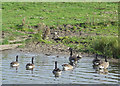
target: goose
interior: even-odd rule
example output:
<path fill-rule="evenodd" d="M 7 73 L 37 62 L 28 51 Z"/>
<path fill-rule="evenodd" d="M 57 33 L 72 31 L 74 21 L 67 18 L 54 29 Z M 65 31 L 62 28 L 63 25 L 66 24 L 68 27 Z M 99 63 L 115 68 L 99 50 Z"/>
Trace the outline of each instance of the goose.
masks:
<path fill-rule="evenodd" d="M 34 61 L 33 63 L 34 57 L 32 57 L 32 63 L 28 63 L 26 66 L 26 68 L 27 70 L 35 68 Z"/>
<path fill-rule="evenodd" d="M 74 68 L 74 62 L 72 62 L 68 64 L 63 64 L 62 66 L 64 71 L 71 70 Z"/>
<path fill-rule="evenodd" d="M 100 61 L 97 57 L 99 56 L 98 55 L 97 53 L 95 59 L 93 59 L 93 66 L 98 66 L 100 64 L 101 60 Z"/>
<path fill-rule="evenodd" d="M 16 61 L 14 61 L 10 63 L 11 67 L 15 67 L 19 66 L 18 59 L 18 54 L 16 57 Z"/>
<path fill-rule="evenodd" d="M 105 69 L 109 67 L 109 61 L 108 63 L 107 58 L 108 57 L 104 56 L 105 57 L 105 61 L 101 61 L 99 65 L 98 65 L 100 69 Z"/>
<path fill-rule="evenodd" d="M 78 60 L 81 59 L 82 56 L 77 54 L 78 55 L 73 55 L 73 53 L 72 48 L 69 48 L 70 52 L 70 56 L 69 59 L 70 63 L 75 62 L 73 63 L 77 63 Z"/>
<path fill-rule="evenodd" d="M 55 69 L 52 71 L 54 75 L 55 73 L 56 76 L 59 75 L 57 76 L 61 75 L 62 71 L 58 68 L 57 67 L 57 61 L 55 61 Z"/>

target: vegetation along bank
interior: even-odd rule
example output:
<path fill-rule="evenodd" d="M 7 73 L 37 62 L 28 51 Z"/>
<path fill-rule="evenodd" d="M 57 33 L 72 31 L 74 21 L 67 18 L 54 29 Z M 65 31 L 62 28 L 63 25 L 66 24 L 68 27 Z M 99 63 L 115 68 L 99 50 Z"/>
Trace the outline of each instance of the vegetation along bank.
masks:
<path fill-rule="evenodd" d="M 117 52 L 120 52 L 120 46 L 118 46 L 120 42 L 118 42 L 118 3 L 103 2 L 105 3 L 99 2 L 94 3 L 82 2 L 51 2 L 20 2 L 22 3 L 14 2 L 5 2 L 3 3 L 2 4 L 2 30 L 1 28 L 2 34 L 2 41 L 0 44 L 2 45 L 19 44 L 23 44 L 18 46 L 21 49 L 31 49 L 31 51 L 38 50 L 53 52 L 54 51 L 63 52 L 67 52 L 67 48 L 69 47 L 73 48 L 75 52 L 78 52 L 92 54 L 98 53 L 100 55 L 105 55 L 109 57 L 110 58 L 120 58 L 120 54 Z"/>

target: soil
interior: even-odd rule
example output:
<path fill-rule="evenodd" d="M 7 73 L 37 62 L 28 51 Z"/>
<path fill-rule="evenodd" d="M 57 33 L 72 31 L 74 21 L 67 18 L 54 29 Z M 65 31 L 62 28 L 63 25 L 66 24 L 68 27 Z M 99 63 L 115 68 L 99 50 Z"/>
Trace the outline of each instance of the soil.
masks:
<path fill-rule="evenodd" d="M 28 52 L 31 53 L 29 52 L 37 53 L 41 53 L 47 55 L 45 56 L 56 55 L 54 56 L 67 55 L 69 57 L 70 52 L 69 52 L 68 48 L 70 47 L 67 47 L 61 44 L 57 45 L 49 45 L 42 43 L 44 44 L 40 43 L 38 45 L 32 44 L 25 45 L 27 46 L 24 48 L 17 48 L 17 50 L 28 53 Z M 82 58 L 87 57 L 91 58 L 90 57 L 92 58 L 95 57 L 95 54 L 89 54 L 81 52 L 77 52 L 73 50 L 73 54 L 77 55 L 76 54 L 82 55 Z M 108 61 L 114 63 L 118 63 L 119 61 L 119 59 L 109 58 Z M 98 56 L 98 58 L 103 60 L 105 59 L 101 56 Z"/>

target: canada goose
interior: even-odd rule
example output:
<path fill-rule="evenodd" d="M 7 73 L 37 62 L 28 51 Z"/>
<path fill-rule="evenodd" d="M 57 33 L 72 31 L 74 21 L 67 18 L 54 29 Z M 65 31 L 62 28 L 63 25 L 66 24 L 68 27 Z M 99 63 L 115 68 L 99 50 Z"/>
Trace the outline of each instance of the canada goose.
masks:
<path fill-rule="evenodd" d="M 105 57 L 105 61 L 101 61 L 99 65 L 100 70 L 101 69 L 105 69 L 109 67 L 109 61 L 108 63 L 107 58 L 108 57 L 104 56 Z"/>
<path fill-rule="evenodd" d="M 102 61 L 97 58 L 98 54 L 97 53 L 95 59 L 93 59 L 93 66 L 98 66 L 100 63 Z"/>
<path fill-rule="evenodd" d="M 70 63 L 73 63 L 73 61 L 76 65 L 78 61 L 78 60 L 75 55 L 71 57 L 70 55 L 69 59 Z"/>
<path fill-rule="evenodd" d="M 58 68 L 57 67 L 57 61 L 55 61 L 55 69 L 53 70 L 53 74 L 55 74 L 57 76 L 61 75 L 62 71 Z"/>
<path fill-rule="evenodd" d="M 26 69 L 29 70 L 33 69 L 35 66 L 33 61 L 34 59 L 34 57 L 32 57 L 32 63 L 29 63 L 26 65 Z"/>
<path fill-rule="evenodd" d="M 82 56 L 77 54 L 78 55 L 73 55 L 73 53 L 72 48 L 69 48 L 70 52 L 70 56 L 69 59 L 70 63 L 75 62 L 73 63 L 77 63 L 78 60 L 81 59 Z"/>
<path fill-rule="evenodd" d="M 74 63 L 72 62 L 68 64 L 63 64 L 62 66 L 64 71 L 68 70 L 72 70 L 74 67 Z"/>
<path fill-rule="evenodd" d="M 18 54 L 16 57 L 16 61 L 10 63 L 11 67 L 15 67 L 19 66 L 18 59 Z"/>

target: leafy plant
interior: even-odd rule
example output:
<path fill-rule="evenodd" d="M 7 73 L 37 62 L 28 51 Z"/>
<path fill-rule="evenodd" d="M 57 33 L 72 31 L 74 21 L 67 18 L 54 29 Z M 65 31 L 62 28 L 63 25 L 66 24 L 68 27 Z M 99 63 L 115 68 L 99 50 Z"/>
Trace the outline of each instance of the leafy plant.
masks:
<path fill-rule="evenodd" d="M 119 50 L 118 45 L 118 37 L 112 37 L 108 36 L 110 37 L 98 37 L 93 40 L 93 45 L 92 46 L 96 51 L 97 53 L 97 51 L 102 53 L 104 55 L 111 57 L 112 56 L 114 58 L 118 58 L 119 55 L 118 50 Z"/>

